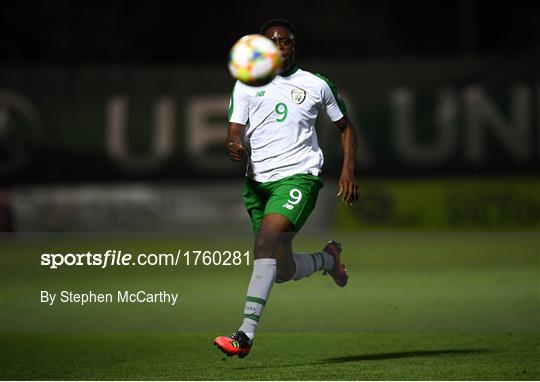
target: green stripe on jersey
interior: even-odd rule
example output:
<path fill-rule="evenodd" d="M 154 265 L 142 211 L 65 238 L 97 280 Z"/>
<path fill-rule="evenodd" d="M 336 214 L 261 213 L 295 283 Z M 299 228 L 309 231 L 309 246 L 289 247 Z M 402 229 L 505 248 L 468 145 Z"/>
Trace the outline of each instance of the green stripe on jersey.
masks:
<path fill-rule="evenodd" d="M 261 305 L 264 306 L 266 302 L 266 300 L 260 298 L 248 296 L 246 297 L 246 301 L 256 303 Z"/>
<path fill-rule="evenodd" d="M 347 114 L 347 108 L 345 103 L 339 96 L 336 87 L 330 79 L 324 76 L 319 73 L 315 73 L 315 75 L 323 80 L 327 83 L 331 90 L 333 95 L 335 98 L 338 106 L 343 115 L 346 116 Z"/>
<path fill-rule="evenodd" d="M 236 83 L 231 93 L 230 101 L 228 111 L 228 119 L 229 121 L 233 113 L 234 107 L 234 93 L 236 85 Z"/>

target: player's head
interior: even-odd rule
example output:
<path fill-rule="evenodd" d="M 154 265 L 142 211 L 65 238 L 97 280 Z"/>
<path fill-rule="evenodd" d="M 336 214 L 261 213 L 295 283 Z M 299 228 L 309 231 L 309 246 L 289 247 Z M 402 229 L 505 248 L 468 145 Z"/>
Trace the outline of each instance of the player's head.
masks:
<path fill-rule="evenodd" d="M 279 48 L 283 57 L 284 61 L 282 72 L 289 70 L 295 63 L 295 49 L 296 29 L 292 23 L 285 19 L 271 19 L 263 24 L 260 31 L 263 35 L 271 39 Z"/>

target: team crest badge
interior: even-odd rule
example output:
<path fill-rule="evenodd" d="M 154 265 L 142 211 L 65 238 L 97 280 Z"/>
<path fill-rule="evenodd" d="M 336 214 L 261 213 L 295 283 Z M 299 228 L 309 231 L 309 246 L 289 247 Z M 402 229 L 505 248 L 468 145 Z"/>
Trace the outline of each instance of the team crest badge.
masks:
<path fill-rule="evenodd" d="M 304 90 L 297 88 L 296 88 L 291 91 L 291 95 L 292 99 L 295 103 L 300 104 L 304 101 L 306 96 L 306 92 Z"/>

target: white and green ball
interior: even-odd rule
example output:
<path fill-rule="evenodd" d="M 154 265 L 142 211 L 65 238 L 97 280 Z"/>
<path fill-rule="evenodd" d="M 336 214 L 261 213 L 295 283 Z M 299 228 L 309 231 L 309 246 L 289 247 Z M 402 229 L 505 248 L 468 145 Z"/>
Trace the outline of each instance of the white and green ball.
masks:
<path fill-rule="evenodd" d="M 279 50 L 275 44 L 269 39 L 264 36 L 256 34 L 247 35 L 238 40 L 233 46 L 229 54 L 228 66 L 232 76 L 238 80 L 250 86 L 261 86 L 271 81 L 280 71 L 283 61 Z"/>

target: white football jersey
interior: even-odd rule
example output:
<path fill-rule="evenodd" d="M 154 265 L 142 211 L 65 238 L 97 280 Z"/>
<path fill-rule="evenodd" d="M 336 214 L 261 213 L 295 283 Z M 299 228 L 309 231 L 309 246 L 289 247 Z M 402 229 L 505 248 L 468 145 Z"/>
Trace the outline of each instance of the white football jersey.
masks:
<path fill-rule="evenodd" d="M 244 134 L 244 142 L 249 158 L 247 176 L 259 182 L 275 181 L 294 174 L 307 174 L 318 175 L 321 171 L 324 160 L 323 154 L 319 146 L 315 128 L 315 121 L 320 110 L 325 110 L 330 119 L 335 122 L 342 118 L 346 113 L 345 105 L 338 96 L 333 85 L 325 78 L 300 69 L 295 66 L 289 73 L 276 76 L 269 84 L 258 87 L 249 86 L 237 81 L 234 88 L 229 107 L 229 122 L 245 125 Z"/>

